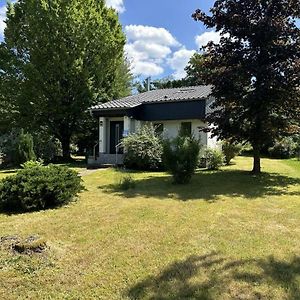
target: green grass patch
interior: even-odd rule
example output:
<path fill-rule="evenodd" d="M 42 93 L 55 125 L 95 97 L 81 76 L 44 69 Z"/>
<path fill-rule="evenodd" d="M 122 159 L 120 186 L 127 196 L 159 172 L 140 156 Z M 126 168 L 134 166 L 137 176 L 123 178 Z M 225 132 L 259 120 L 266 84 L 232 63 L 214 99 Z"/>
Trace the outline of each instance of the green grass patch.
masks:
<path fill-rule="evenodd" d="M 288 161 L 263 159 L 263 176 L 253 176 L 249 174 L 252 158 L 238 157 L 234 164 L 219 171 L 198 171 L 188 186 L 173 186 L 171 177 L 165 173 L 134 172 L 135 188 L 123 191 L 116 188 L 115 182 L 121 172 L 112 169 L 96 171 L 83 177 L 87 190 L 80 195 L 79 201 L 59 209 L 18 215 L 0 215 L 0 236 L 18 235 L 25 236 L 37 235 L 47 241 L 47 258 L 35 253 L 28 257 L 18 256 L 4 249 L 0 249 L 0 298 L 9 299 L 218 299 L 300 299 L 300 162 L 295 160 Z"/>

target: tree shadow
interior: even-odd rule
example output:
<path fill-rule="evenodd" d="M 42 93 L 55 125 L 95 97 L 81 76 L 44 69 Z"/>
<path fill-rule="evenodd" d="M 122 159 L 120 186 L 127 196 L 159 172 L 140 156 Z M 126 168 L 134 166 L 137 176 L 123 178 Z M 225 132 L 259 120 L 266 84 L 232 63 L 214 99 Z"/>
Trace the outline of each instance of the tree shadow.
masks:
<path fill-rule="evenodd" d="M 124 191 L 120 191 L 117 185 L 112 184 L 98 187 L 108 193 L 115 193 L 120 196 L 128 198 L 133 198 L 141 196 L 146 197 L 153 197 L 161 199 L 174 199 L 186 201 L 187 200 L 204 200 L 213 202 L 221 196 L 234 197 L 243 197 L 249 199 L 254 199 L 258 197 L 278 196 L 285 195 L 296 196 L 300 195 L 300 189 L 296 186 L 300 187 L 300 178 L 289 177 L 275 173 L 264 173 L 259 176 L 250 175 L 248 171 L 225 170 L 223 171 L 198 171 L 194 176 L 190 184 L 186 185 L 173 185 L 171 176 L 152 175 L 142 179 L 136 179 L 136 185 L 135 189 Z"/>
<path fill-rule="evenodd" d="M 232 260 L 223 256 L 215 252 L 200 256 L 191 256 L 184 260 L 172 263 L 155 276 L 150 276 L 126 290 L 126 296 L 130 299 L 159 299 L 163 300 L 184 299 L 199 299 L 203 300 L 222 299 L 280 299 L 275 289 L 280 289 L 284 291 L 284 299 L 300 299 L 300 289 L 299 285 L 300 269 L 300 257 L 294 257 L 290 262 L 277 260 L 272 257 L 264 259 Z"/>
<path fill-rule="evenodd" d="M 0 174 L 7 174 L 5 175 L 10 174 L 11 175 L 12 174 L 16 174 L 17 173 L 17 169 L 11 169 L 3 170 L 3 172 L 0 168 Z"/>

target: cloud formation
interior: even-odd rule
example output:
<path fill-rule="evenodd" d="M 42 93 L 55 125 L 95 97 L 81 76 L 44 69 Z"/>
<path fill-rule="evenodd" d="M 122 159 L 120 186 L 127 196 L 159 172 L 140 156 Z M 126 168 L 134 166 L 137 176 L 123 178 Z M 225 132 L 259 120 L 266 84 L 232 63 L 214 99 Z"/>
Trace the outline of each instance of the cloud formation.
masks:
<path fill-rule="evenodd" d="M 207 32 L 205 32 L 202 34 L 195 37 L 195 41 L 198 48 L 202 48 L 202 47 L 207 45 L 208 43 L 208 42 L 212 41 L 217 44 L 220 42 L 221 36 L 219 32 L 211 31 Z"/>
<path fill-rule="evenodd" d="M 116 9 L 117 12 L 121 13 L 125 12 L 125 8 L 124 5 L 123 0 L 106 0 L 106 2 L 107 6 L 111 7 L 115 9 Z"/>
<path fill-rule="evenodd" d="M 4 30 L 6 26 L 5 22 L 6 16 L 6 7 L 5 5 L 0 7 L 0 39 L 3 38 Z"/>
<path fill-rule="evenodd" d="M 178 48 L 180 44 L 172 35 L 171 33 L 164 28 L 160 28 L 140 25 L 129 25 L 125 27 L 125 31 L 128 42 L 125 47 L 125 51 L 132 65 L 132 71 L 134 75 L 151 76 L 156 76 L 161 75 L 164 71 L 163 65 L 166 63 L 168 56 L 172 53 L 174 48 Z"/>
<path fill-rule="evenodd" d="M 180 79 L 185 77 L 186 75 L 185 68 L 187 65 L 191 57 L 196 51 L 194 50 L 189 50 L 184 47 L 173 53 L 172 57 L 168 59 L 168 63 L 171 69 L 174 70 L 173 77 L 176 79 Z"/>

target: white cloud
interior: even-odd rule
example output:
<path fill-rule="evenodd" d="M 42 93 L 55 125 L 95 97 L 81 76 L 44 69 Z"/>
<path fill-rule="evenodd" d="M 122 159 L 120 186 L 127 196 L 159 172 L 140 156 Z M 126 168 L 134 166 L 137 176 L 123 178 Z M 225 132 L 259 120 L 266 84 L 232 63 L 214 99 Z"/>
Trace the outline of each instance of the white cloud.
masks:
<path fill-rule="evenodd" d="M 159 44 L 167 46 L 180 46 L 180 43 L 173 37 L 171 33 L 164 28 L 160 28 L 140 25 L 129 25 L 125 27 L 125 32 L 129 41 L 137 41 L 135 40 L 149 41 L 153 43 Z"/>
<path fill-rule="evenodd" d="M 152 76 L 156 76 L 161 75 L 164 71 L 164 69 L 159 65 L 153 62 L 149 61 L 136 61 L 133 65 L 132 72 L 137 75 Z"/>
<path fill-rule="evenodd" d="M 4 30 L 6 26 L 5 22 L 6 16 L 6 7 L 5 5 L 1 7 L 0 8 L 0 38 L 2 38 L 4 33 Z"/>
<path fill-rule="evenodd" d="M 150 42 L 148 42 L 140 40 L 141 41 L 137 41 L 132 44 L 137 51 L 147 54 L 148 58 L 161 59 L 165 58 L 168 55 L 172 52 L 170 48 L 166 46 Z"/>
<path fill-rule="evenodd" d="M 208 42 L 212 41 L 217 44 L 220 42 L 221 36 L 219 32 L 211 31 L 207 32 L 205 32 L 202 34 L 195 37 L 195 41 L 197 46 L 200 48 L 207 45 L 208 43 Z"/>
<path fill-rule="evenodd" d="M 189 50 L 185 48 L 182 48 L 177 51 L 173 53 L 172 57 L 167 60 L 167 61 L 169 65 L 174 71 L 173 75 L 175 79 L 180 79 L 185 77 L 186 75 L 185 68 L 187 65 L 191 57 L 196 51 L 194 50 Z"/>
<path fill-rule="evenodd" d="M 156 76 L 161 75 L 164 71 L 163 65 L 165 64 L 169 56 L 172 52 L 173 48 L 177 48 L 180 44 L 172 35 L 171 33 L 164 28 L 160 28 L 138 25 L 129 25 L 125 27 L 125 32 L 127 36 L 128 42 L 125 47 L 125 51 L 132 65 L 132 73 L 137 76 L 139 75 L 146 76 Z"/>
<path fill-rule="evenodd" d="M 120 13 L 122 13 L 126 10 L 125 9 L 124 5 L 123 0 L 106 0 L 106 2 L 107 6 L 111 7 L 115 9 Z"/>

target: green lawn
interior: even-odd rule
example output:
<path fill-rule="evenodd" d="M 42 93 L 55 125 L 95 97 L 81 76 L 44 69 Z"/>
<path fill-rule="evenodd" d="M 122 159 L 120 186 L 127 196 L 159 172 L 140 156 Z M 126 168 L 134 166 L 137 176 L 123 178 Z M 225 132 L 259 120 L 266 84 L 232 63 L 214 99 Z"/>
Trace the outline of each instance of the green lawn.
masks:
<path fill-rule="evenodd" d="M 170 177 L 163 173 L 132 173 L 137 182 L 135 190 L 124 192 L 118 191 L 114 184 L 120 174 L 113 170 L 99 170 L 84 177 L 86 191 L 81 194 L 78 201 L 66 207 L 42 212 L 19 215 L 0 215 L 0 236 L 15 235 L 27 236 L 37 234 L 46 240 L 49 248 L 45 253 L 28 256 L 15 255 L 2 249 L 0 253 L 0 299 L 164 299 L 300 299 L 300 162 L 263 159 L 263 166 L 266 173 L 259 177 L 252 176 L 247 172 L 251 167 L 251 159 L 238 157 L 235 164 L 219 172 L 199 171 L 188 186 L 172 186 Z M 1 172 L 0 176 L 8 175 Z"/>

